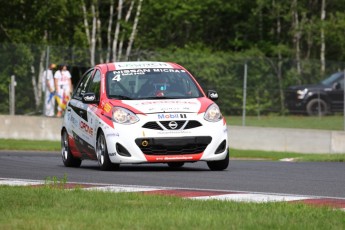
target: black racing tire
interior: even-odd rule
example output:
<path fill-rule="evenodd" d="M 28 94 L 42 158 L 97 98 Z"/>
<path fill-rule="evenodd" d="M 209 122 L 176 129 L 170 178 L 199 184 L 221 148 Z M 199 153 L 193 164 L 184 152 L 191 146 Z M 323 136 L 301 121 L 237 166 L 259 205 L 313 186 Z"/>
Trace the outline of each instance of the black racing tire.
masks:
<path fill-rule="evenodd" d="M 225 159 L 217 161 L 208 161 L 207 164 L 210 170 L 213 171 L 221 171 L 227 169 L 227 168 L 229 164 L 229 153 L 227 153 Z"/>
<path fill-rule="evenodd" d="M 104 135 L 103 132 L 100 132 L 97 137 L 96 148 L 96 153 L 98 161 L 99 166 L 102 171 L 107 171 L 116 170 L 119 168 L 119 164 L 115 164 L 111 162 L 109 156 L 107 148 L 106 140 Z"/>
<path fill-rule="evenodd" d="M 74 157 L 71 152 L 69 146 L 68 134 L 66 130 L 63 130 L 61 136 L 61 152 L 63 164 L 67 167 L 80 167 L 82 160 L 79 158 Z"/>
<path fill-rule="evenodd" d="M 167 163 L 170 168 L 176 168 L 174 169 L 181 168 L 184 164 L 184 162 L 171 162 Z"/>
<path fill-rule="evenodd" d="M 308 102 L 306 107 L 307 113 L 310 116 L 315 116 L 319 115 L 323 116 L 328 114 L 329 112 L 329 106 L 326 101 L 322 100 L 324 99 L 315 98 L 313 99 L 312 99 Z"/>

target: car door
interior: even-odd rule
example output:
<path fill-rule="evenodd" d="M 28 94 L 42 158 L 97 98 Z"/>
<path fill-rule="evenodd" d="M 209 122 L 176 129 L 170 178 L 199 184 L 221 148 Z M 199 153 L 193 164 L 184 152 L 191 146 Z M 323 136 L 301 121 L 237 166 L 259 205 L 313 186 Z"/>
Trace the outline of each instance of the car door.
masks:
<path fill-rule="evenodd" d="M 87 115 L 88 105 L 82 102 L 82 97 L 86 92 L 92 81 L 92 77 L 95 69 L 91 69 L 85 73 L 82 78 L 75 90 L 73 94 L 72 98 L 69 102 L 69 107 L 68 105 L 67 112 L 69 113 L 70 121 L 70 132 L 73 136 L 76 146 L 78 150 L 81 154 L 83 158 L 88 158 L 95 159 L 95 150 L 92 144 L 92 139 L 91 135 L 93 131 L 88 125 L 88 117 Z"/>
<path fill-rule="evenodd" d="M 343 111 L 344 105 L 344 77 L 343 75 L 335 81 L 333 85 L 332 91 L 329 92 L 329 95 L 332 102 L 332 110 L 335 111 Z"/>
<path fill-rule="evenodd" d="M 98 117 L 97 115 L 96 115 L 99 104 L 100 97 L 101 77 L 101 72 L 99 69 L 95 69 L 95 70 L 92 74 L 92 76 L 89 81 L 86 90 L 87 93 L 94 93 L 96 97 L 96 101 L 98 101 L 98 103 L 90 104 L 86 104 L 82 107 L 85 108 L 84 115 L 83 132 L 86 132 L 87 140 L 92 146 L 96 146 L 96 137 L 97 133 L 96 133 L 98 122 L 97 123 Z"/>

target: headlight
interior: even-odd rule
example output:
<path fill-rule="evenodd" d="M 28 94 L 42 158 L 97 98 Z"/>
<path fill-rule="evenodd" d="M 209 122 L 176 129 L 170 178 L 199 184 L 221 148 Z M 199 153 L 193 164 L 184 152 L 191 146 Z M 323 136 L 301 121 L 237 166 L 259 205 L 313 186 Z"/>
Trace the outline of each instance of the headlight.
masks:
<path fill-rule="evenodd" d="M 297 90 L 297 98 L 299 99 L 303 99 L 308 91 L 308 89 L 304 89 L 302 90 Z"/>
<path fill-rule="evenodd" d="M 131 111 L 121 107 L 114 107 L 112 116 L 114 121 L 121 124 L 131 124 L 135 123 L 139 121 L 139 118 L 132 112 Z"/>
<path fill-rule="evenodd" d="M 205 113 L 204 118 L 206 120 L 210 122 L 216 122 L 222 119 L 222 117 L 219 107 L 215 104 L 213 104 L 209 106 Z"/>

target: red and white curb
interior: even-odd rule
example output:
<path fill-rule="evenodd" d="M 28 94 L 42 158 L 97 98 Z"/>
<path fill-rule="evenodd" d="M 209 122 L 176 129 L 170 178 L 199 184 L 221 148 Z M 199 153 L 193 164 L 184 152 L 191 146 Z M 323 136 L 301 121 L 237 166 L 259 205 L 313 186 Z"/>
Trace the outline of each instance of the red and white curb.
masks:
<path fill-rule="evenodd" d="M 139 192 L 145 194 L 173 196 L 201 200 L 206 200 L 213 199 L 226 201 L 247 202 L 254 202 L 258 203 L 271 202 L 279 202 L 302 203 L 317 206 L 326 206 L 345 211 L 345 198 L 323 197 L 294 195 L 286 194 L 280 194 L 258 193 L 254 192 L 232 191 L 210 190 L 192 189 L 172 188 L 156 187 L 134 186 L 115 185 L 91 183 L 73 183 L 69 182 L 64 184 L 64 188 L 68 189 L 79 188 L 86 190 L 114 192 Z M 54 183 L 40 180 L 28 180 L 20 179 L 0 178 L 0 185 L 19 186 L 42 186 L 49 183 Z"/>

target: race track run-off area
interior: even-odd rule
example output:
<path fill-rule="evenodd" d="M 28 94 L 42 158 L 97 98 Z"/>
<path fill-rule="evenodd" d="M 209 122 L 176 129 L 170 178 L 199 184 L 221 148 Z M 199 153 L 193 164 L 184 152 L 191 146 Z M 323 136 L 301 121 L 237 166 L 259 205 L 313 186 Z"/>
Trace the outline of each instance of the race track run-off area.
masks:
<path fill-rule="evenodd" d="M 259 203 L 270 202 L 286 202 L 301 203 L 321 207 L 325 206 L 345 211 L 345 199 L 334 198 L 328 197 L 306 196 L 283 194 L 256 193 L 252 192 L 231 191 L 199 189 L 191 189 L 169 188 L 159 187 L 137 186 L 129 186 L 105 184 L 87 183 L 78 183 L 67 182 L 61 184 L 66 189 L 73 189 L 78 188 L 78 189 L 98 191 L 113 192 L 135 192 L 144 194 L 174 196 L 190 199 L 207 200 L 215 199 L 224 201 L 247 202 L 255 202 Z M 54 183 L 40 180 L 26 180 L 22 179 L 0 178 L 0 185 L 17 186 L 31 186 L 35 187 L 40 186 L 46 186 L 48 183 Z"/>

